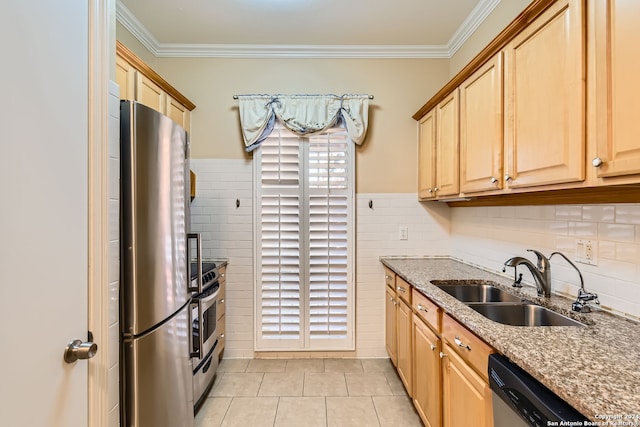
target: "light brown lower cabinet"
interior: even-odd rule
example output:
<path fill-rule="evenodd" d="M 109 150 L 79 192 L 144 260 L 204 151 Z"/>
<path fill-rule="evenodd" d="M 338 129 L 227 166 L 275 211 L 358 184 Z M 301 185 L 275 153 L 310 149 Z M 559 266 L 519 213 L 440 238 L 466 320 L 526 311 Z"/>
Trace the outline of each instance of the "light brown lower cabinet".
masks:
<path fill-rule="evenodd" d="M 418 316 L 413 315 L 413 404 L 426 427 L 437 427 L 441 426 L 442 395 L 441 390 L 441 362 L 439 354 L 441 350 L 441 340 Z"/>
<path fill-rule="evenodd" d="M 385 344 L 387 352 L 394 366 L 397 366 L 397 318 L 396 311 L 397 307 L 396 294 L 395 290 L 387 286 L 386 288 L 385 301 Z"/>
<path fill-rule="evenodd" d="M 412 311 L 410 306 L 406 304 L 404 300 L 398 298 L 397 303 L 397 367 L 397 371 L 410 397 L 412 393 L 412 316 Z"/>
<path fill-rule="evenodd" d="M 444 427 L 465 427 L 469 426 L 482 427 L 493 427 L 493 421 L 491 393 L 488 383 L 469 366 L 453 349 L 445 340 L 442 353 L 442 417 Z"/>
<path fill-rule="evenodd" d="M 386 348 L 396 368 L 397 372 L 423 423 L 428 427 L 493 427 L 492 397 L 488 381 L 488 355 L 496 351 L 466 328 L 418 290 L 389 270 L 385 275 Z"/>

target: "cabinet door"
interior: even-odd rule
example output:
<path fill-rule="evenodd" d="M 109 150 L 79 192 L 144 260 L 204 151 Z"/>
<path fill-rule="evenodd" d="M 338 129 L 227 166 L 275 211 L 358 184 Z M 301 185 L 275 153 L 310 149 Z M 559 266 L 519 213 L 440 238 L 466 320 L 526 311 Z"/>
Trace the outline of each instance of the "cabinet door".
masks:
<path fill-rule="evenodd" d="M 453 196 L 459 194 L 459 110 L 458 89 L 455 89 L 452 93 L 437 105 L 436 110 L 436 186 L 437 197 L 448 196 Z"/>
<path fill-rule="evenodd" d="M 396 315 L 396 308 L 397 304 L 396 299 L 396 294 L 388 287 L 386 287 L 385 310 L 385 346 L 388 354 L 394 366 L 397 366 L 397 343 L 396 332 L 397 328 Z"/>
<path fill-rule="evenodd" d="M 186 107 L 171 96 L 166 94 L 166 115 L 170 118 L 175 122 L 182 126 L 185 130 L 190 131 L 190 111 Z"/>
<path fill-rule="evenodd" d="M 442 370 L 443 382 L 443 427 L 466 427 L 470 426 L 483 427 L 493 427 L 492 399 L 491 392 L 488 384 L 456 354 L 450 346 L 445 342 L 443 346 Z"/>
<path fill-rule="evenodd" d="M 597 171 L 597 177 L 613 177 L 640 173 L 640 121 L 637 116 L 640 109 L 640 56 L 636 54 L 640 40 L 640 2 L 627 0 L 597 0 L 596 5 L 596 33 L 595 37 L 596 53 L 596 107 L 598 128 L 596 157 L 602 162 Z M 596 160 L 595 166 L 601 163 Z"/>
<path fill-rule="evenodd" d="M 421 200 L 435 198 L 436 176 L 436 125 L 435 110 L 431 110 L 418 122 L 418 138 L 419 142 L 418 151 L 418 196 Z"/>
<path fill-rule="evenodd" d="M 412 393 L 412 355 L 411 351 L 412 319 L 412 312 L 410 307 L 402 300 L 398 298 L 397 311 L 397 371 L 410 397 Z"/>
<path fill-rule="evenodd" d="M 119 56 L 116 56 L 116 81 L 119 86 L 121 100 L 135 100 L 135 88 L 136 70 L 131 64 Z"/>
<path fill-rule="evenodd" d="M 555 3 L 512 40 L 505 48 L 505 109 L 506 125 L 505 138 L 507 158 L 506 178 L 510 187 L 524 187 L 548 184 L 583 181 L 585 177 L 585 97 L 584 12 L 581 0 L 560 0 Z"/>
<path fill-rule="evenodd" d="M 420 318 L 414 315 L 413 322 L 413 401 L 419 415 L 427 427 L 441 426 L 441 396 L 440 359 L 439 354 L 441 347 L 440 340 Z"/>
<path fill-rule="evenodd" d="M 502 53 L 501 51 L 464 82 L 460 85 L 460 169 L 461 177 L 460 190 L 464 193 L 495 190 L 503 188 L 503 90 Z"/>
<path fill-rule="evenodd" d="M 164 114 L 166 113 L 166 107 L 165 92 L 156 84 L 150 79 L 141 73 L 137 73 L 136 86 L 136 100 L 141 103 L 151 108 Z"/>

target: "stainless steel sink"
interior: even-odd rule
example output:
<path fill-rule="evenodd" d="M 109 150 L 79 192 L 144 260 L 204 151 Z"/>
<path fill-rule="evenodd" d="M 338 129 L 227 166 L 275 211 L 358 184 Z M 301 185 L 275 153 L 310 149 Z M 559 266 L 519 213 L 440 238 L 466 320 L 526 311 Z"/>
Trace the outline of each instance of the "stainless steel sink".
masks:
<path fill-rule="evenodd" d="M 488 284 L 438 284 L 437 287 L 456 298 L 462 302 L 468 303 L 479 302 L 477 303 L 492 302 L 522 302 L 521 298 L 499 288 Z"/>
<path fill-rule="evenodd" d="M 529 303 L 515 304 L 487 304 L 469 303 L 468 306 L 489 319 L 499 323 L 514 326 L 585 326 L 584 324 L 541 306 Z"/>

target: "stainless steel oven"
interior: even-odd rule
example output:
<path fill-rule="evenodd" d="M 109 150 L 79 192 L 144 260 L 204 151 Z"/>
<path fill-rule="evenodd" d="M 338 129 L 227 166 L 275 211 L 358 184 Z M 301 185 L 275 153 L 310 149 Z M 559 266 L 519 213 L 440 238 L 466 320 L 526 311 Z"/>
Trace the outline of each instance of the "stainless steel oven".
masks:
<path fill-rule="evenodd" d="M 192 316 L 192 344 L 194 351 L 192 359 L 193 377 L 194 406 L 197 407 L 205 396 L 208 387 L 212 384 L 218 364 L 219 356 L 217 322 L 217 314 L 216 309 L 218 304 L 219 286 L 217 280 L 213 285 L 209 286 L 206 291 L 194 297 L 191 310 Z"/>
<path fill-rule="evenodd" d="M 214 378 L 219 358 L 217 314 L 217 309 L 220 290 L 219 277 L 215 264 L 209 263 L 202 263 L 205 268 L 197 270 L 203 271 L 198 279 L 198 288 L 204 291 L 193 295 L 190 311 L 191 317 L 191 334 L 193 381 L 194 407 L 198 407 L 202 400 L 206 397 L 206 393 Z"/>
<path fill-rule="evenodd" d="M 189 234 L 190 241 L 195 243 L 196 261 L 189 264 L 189 272 L 191 284 L 190 289 L 193 293 L 189 313 L 190 317 L 191 343 L 191 355 L 193 374 L 193 387 L 194 407 L 197 408 L 206 395 L 208 389 L 213 381 L 218 364 L 219 356 L 217 314 L 217 309 L 220 290 L 219 275 L 215 262 L 203 262 L 200 234 Z"/>

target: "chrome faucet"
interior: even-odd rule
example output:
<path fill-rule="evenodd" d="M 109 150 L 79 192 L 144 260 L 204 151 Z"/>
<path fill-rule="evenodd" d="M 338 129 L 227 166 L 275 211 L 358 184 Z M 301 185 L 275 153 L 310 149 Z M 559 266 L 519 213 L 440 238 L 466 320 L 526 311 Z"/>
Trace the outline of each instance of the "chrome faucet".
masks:
<path fill-rule="evenodd" d="M 536 266 L 529 259 L 522 257 L 515 257 L 511 258 L 504 263 L 503 272 L 505 272 L 507 267 L 516 267 L 519 265 L 524 265 L 532 272 L 537 289 L 538 296 L 550 297 L 551 293 L 550 268 L 549 259 L 540 252 L 532 249 L 528 249 L 526 250 L 536 254 L 538 259 Z"/>
<path fill-rule="evenodd" d="M 580 279 L 580 287 L 576 301 L 572 305 L 572 310 L 580 312 L 590 312 L 591 308 L 590 303 L 600 304 L 597 294 L 585 290 L 583 277 L 580 271 L 574 263 L 566 256 L 560 252 L 554 252 L 547 258 L 539 251 L 528 249 L 527 251 L 533 252 L 538 256 L 537 266 L 527 259 L 522 257 L 515 257 L 511 258 L 504 263 L 503 272 L 505 272 L 507 267 L 517 267 L 519 265 L 525 265 L 532 272 L 537 289 L 538 296 L 550 297 L 551 292 L 550 263 L 550 259 L 555 255 L 561 255 L 577 272 Z"/>
<path fill-rule="evenodd" d="M 560 252 L 553 252 L 549 257 L 549 259 L 555 255 L 561 255 L 578 273 L 580 280 L 580 287 L 578 291 L 578 295 L 576 301 L 572 305 L 572 310 L 579 312 L 591 312 L 591 307 L 590 303 L 592 302 L 599 305 L 598 295 L 595 293 L 587 292 L 584 287 L 584 280 L 582 275 L 580 271 L 574 263 L 568 259 L 565 255 Z"/>

